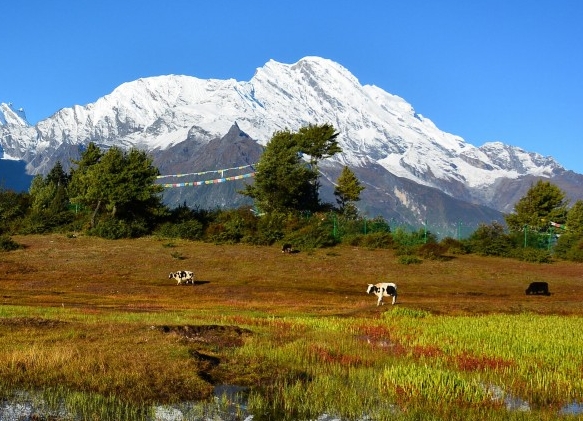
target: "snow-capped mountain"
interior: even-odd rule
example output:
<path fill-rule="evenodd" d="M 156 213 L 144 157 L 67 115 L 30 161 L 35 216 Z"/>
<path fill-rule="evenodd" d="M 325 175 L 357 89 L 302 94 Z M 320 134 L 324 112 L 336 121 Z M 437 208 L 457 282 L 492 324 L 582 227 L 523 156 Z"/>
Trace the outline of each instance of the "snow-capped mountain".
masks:
<path fill-rule="evenodd" d="M 12 125 L 21 126 L 25 127 L 30 125 L 29 124 L 26 119 L 25 110 L 21 108 L 16 110 L 13 108 L 11 103 L 6 104 L 4 103 L 0 103 L 0 125 Z"/>
<path fill-rule="evenodd" d="M 394 207 L 403 209 L 395 213 L 405 220 L 424 220 L 434 212 L 435 197 L 472 207 L 489 217 L 512 211 L 515 201 L 525 193 L 534 179 L 543 177 L 554 181 L 574 199 L 583 198 L 582 176 L 566 170 L 552 158 L 496 142 L 477 147 L 466 142 L 461 137 L 439 130 L 431 120 L 419 114 L 403 99 L 374 86 L 361 84 L 347 69 L 332 61 L 317 57 L 306 57 L 293 64 L 282 64 L 272 60 L 257 70 L 250 81 L 200 79 L 191 76 L 173 75 L 145 78 L 123 84 L 110 93 L 90 104 L 62 109 L 34 126 L 28 125 L 23 110 L 15 111 L 8 103 L 0 106 L 0 145 L 3 156 L 26 161 L 29 174 L 47 173 L 58 159 L 64 166 L 79 154 L 79 148 L 91 141 L 101 146 L 137 147 L 151 152 L 160 168 L 174 171 L 193 172 L 206 165 L 198 159 L 211 142 L 226 138 L 234 126 L 259 146 L 267 143 L 275 131 L 286 129 L 294 131 L 309 124 L 331 123 L 340 133 L 339 142 L 344 152 L 322 164 L 324 187 L 331 187 L 342 165 L 350 166 L 366 187 L 360 206 L 365 211 L 395 216 Z M 432 201 L 425 203 L 420 199 L 431 191 Z M 229 160 L 237 161 L 236 157 L 229 155 Z M 190 167 L 195 161 L 199 168 Z"/>

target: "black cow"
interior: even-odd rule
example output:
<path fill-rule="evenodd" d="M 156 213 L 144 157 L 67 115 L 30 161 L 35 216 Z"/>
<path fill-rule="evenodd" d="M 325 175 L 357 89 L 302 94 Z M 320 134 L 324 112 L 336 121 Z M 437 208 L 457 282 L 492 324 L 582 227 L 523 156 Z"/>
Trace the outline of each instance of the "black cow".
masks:
<path fill-rule="evenodd" d="M 526 295 L 550 295 L 548 283 L 546 282 L 532 282 L 525 291 Z"/>

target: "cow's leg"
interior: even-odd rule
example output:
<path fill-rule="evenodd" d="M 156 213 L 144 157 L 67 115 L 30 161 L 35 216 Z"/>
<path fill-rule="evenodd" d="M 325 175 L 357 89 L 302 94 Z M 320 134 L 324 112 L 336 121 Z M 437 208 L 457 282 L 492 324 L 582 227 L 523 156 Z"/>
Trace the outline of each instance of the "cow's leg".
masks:
<path fill-rule="evenodd" d="M 397 296 L 395 295 L 393 295 L 392 298 L 392 305 L 394 305 L 396 301 Z"/>
<path fill-rule="evenodd" d="M 384 305 L 383 300 L 383 296 L 381 295 L 383 294 L 379 295 L 377 303 L 377 306 Z"/>

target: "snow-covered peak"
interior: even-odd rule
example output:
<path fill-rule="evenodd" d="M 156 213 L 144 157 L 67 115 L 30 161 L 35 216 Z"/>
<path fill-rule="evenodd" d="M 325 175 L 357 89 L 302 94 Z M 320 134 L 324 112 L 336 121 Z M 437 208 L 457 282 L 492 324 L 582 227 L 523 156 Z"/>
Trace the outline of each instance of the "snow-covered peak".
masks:
<path fill-rule="evenodd" d="M 29 126 L 24 109 L 23 108 L 15 109 L 14 108 L 12 103 L 0 103 L 0 126 L 5 125 Z"/>
<path fill-rule="evenodd" d="M 485 153 L 491 161 L 502 169 L 509 171 L 518 171 L 521 173 L 526 173 L 539 176 L 550 176 L 553 169 L 562 168 L 552 157 L 546 157 L 534 152 L 528 152 L 521 148 L 510 146 L 498 141 L 499 142 L 488 142 L 483 145 L 479 149 Z"/>
<path fill-rule="evenodd" d="M 330 60 L 318 57 L 306 57 L 293 64 L 284 64 L 271 60 L 257 70 L 250 81 L 203 79 L 182 75 L 169 75 L 144 78 L 122 84 L 113 91 L 90 104 L 63 109 L 32 127 L 8 106 L 2 103 L 0 144 L 9 155 L 36 165 L 31 171 L 46 171 L 48 159 L 32 159 L 38 156 L 48 156 L 63 145 L 85 144 L 91 141 L 104 145 L 134 146 L 147 150 L 164 150 L 197 134 L 197 139 L 202 142 L 224 136 L 235 122 L 247 135 L 265 145 L 276 131 L 287 129 L 294 131 L 309 124 L 332 124 L 340 134 L 338 139 L 343 152 L 331 160 L 357 167 L 379 164 L 392 174 L 444 191 L 452 196 L 464 189 L 475 192 L 483 191 L 502 178 L 517 178 L 524 175 L 546 176 L 561 167 L 552 159 L 499 143 L 488 143 L 480 147 L 469 144 L 459 136 L 442 131 L 428 118 L 417 113 L 407 101 L 374 85 L 361 85 L 357 78 L 341 65 Z"/>

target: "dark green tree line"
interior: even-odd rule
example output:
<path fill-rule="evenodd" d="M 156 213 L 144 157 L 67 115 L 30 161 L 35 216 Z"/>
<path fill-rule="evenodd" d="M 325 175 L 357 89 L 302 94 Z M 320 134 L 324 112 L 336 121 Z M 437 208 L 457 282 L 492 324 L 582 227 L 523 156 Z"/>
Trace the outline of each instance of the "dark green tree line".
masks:
<path fill-rule="evenodd" d="M 72 170 L 71 179 L 71 202 L 83 206 L 91 211 L 91 227 L 97 227 L 99 215 L 103 215 L 110 220 L 124 221 L 130 224 L 140 223 L 147 227 L 152 227 L 157 217 L 163 215 L 167 210 L 162 203 L 162 195 L 163 187 L 154 183 L 159 173 L 158 169 L 153 166 L 151 158 L 144 152 L 133 148 L 126 152 L 115 146 L 103 154 L 94 144 L 90 144 L 79 160 L 75 163 L 78 167 Z"/>
<path fill-rule="evenodd" d="M 291 242 L 298 248 L 328 247 L 342 241 L 355 246 L 378 247 L 396 247 L 396 253 L 410 254 L 424 252 L 424 256 L 440 256 L 442 247 L 436 247 L 437 239 L 427 230 L 410 233 L 400 230 L 393 232 L 383 219 L 373 220 L 358 216 L 355 204 L 364 188 L 350 169 L 344 166 L 334 190 L 338 207 L 319 202 L 318 166 L 321 160 L 338 152 L 337 135 L 331 126 L 308 126 L 296 133 L 287 130 L 275 133 L 258 163 L 256 183 L 241 192 L 251 196 L 262 213 L 258 216 L 246 208 L 214 211 L 188 208 L 185 204 L 171 211 L 161 201 L 162 187 L 154 182 L 159 172 L 146 153 L 133 149 L 126 151 L 114 147 L 105 151 L 90 143 L 68 175 L 59 162 L 46 176 L 35 176 L 28 193 L 17 193 L 0 189 L 0 236 L 58 231 L 82 231 L 108 238 L 132 237 L 149 234 L 223 243 L 241 242 L 268 245 L 278 242 Z M 536 262 L 549 262 L 553 257 L 583 262 L 583 201 L 578 201 L 569 209 L 564 191 L 548 182 L 539 180 L 517 203 L 513 213 L 507 216 L 507 227 L 495 222 L 490 225 L 483 224 L 465 240 L 449 240 L 443 249 L 452 247 L 459 252 L 509 257 Z"/>

